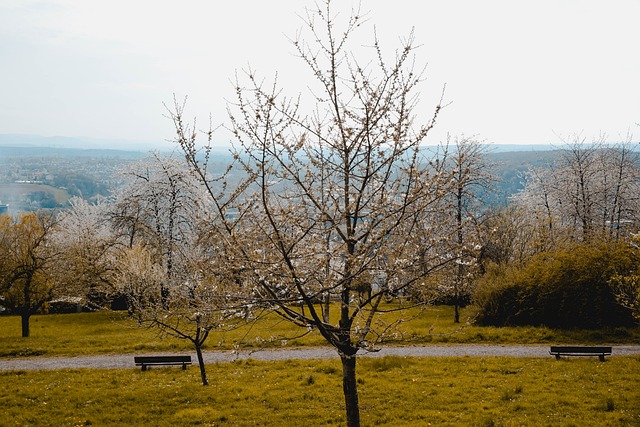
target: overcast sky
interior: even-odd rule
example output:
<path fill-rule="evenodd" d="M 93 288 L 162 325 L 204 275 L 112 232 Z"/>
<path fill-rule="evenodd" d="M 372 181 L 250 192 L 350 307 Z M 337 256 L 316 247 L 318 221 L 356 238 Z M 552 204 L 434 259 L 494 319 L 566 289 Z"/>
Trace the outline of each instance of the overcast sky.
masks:
<path fill-rule="evenodd" d="M 216 123 L 226 121 L 225 100 L 234 97 L 230 81 L 237 70 L 250 66 L 267 78 L 279 72 L 281 82 L 291 94 L 304 91 L 308 81 L 288 40 L 303 25 L 297 15 L 313 2 L 300 0 L 239 0 L 224 2 L 197 0 L 0 0 L 0 133 L 13 133 L 164 141 L 173 137 L 172 125 L 165 117 L 163 103 L 171 103 L 173 93 L 189 97 L 188 113 L 206 119 L 211 112 Z M 361 30 L 371 36 L 375 24 L 379 38 L 390 48 L 415 26 L 418 62 L 428 64 L 427 79 L 421 89 L 425 115 L 432 110 L 445 83 L 447 106 L 431 139 L 435 143 L 448 133 L 474 135 L 494 143 L 538 144 L 559 143 L 558 137 L 580 133 L 589 140 L 604 132 L 614 139 L 630 130 L 640 137 L 640 32 L 640 0 L 448 0 L 362 0 L 362 9 L 370 11 L 368 25 Z M 335 0 L 335 6 L 348 14 L 351 0 Z"/>

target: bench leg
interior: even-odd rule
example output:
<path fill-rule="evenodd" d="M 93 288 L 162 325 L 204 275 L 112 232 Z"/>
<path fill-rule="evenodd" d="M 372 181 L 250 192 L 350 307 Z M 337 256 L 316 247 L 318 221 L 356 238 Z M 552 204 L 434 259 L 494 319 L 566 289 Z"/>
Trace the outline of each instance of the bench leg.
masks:
<path fill-rule="evenodd" d="M 142 364 L 142 371 L 146 371 L 147 370 L 147 366 L 144 364 Z"/>
<path fill-rule="evenodd" d="M 602 362 L 606 361 L 605 360 L 605 355 L 599 355 L 599 360 Z"/>
<path fill-rule="evenodd" d="M 561 358 L 559 354 L 556 354 L 555 356 L 556 360 L 560 360 Z"/>
<path fill-rule="evenodd" d="M 182 366 L 182 370 L 186 370 L 187 368 L 186 363 L 183 363 Z"/>

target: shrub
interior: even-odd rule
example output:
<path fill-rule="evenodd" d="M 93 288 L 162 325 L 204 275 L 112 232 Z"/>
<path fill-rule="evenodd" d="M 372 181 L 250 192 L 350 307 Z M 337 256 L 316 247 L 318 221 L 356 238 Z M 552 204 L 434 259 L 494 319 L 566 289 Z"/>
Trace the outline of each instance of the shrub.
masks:
<path fill-rule="evenodd" d="M 555 328 L 579 328 L 592 329 L 604 327 L 627 326 L 634 322 L 630 310 L 619 304 L 610 283 L 613 276 L 628 276 L 636 273 L 638 258 L 633 249 L 621 245 L 609 244 L 588 245 L 582 244 L 563 250 L 559 250 L 540 254 L 534 257 L 520 269 L 508 269 L 488 275 L 476 294 L 476 303 L 479 307 L 478 320 L 480 324 L 497 326 L 542 325 Z"/>
<path fill-rule="evenodd" d="M 611 278 L 610 283 L 615 293 L 618 302 L 623 306 L 631 310 L 633 316 L 638 320 L 640 320 L 640 275 L 634 275 L 626 276 L 616 275 Z"/>
<path fill-rule="evenodd" d="M 68 297 L 51 301 L 46 304 L 46 311 L 50 314 L 77 313 L 82 311 L 83 307 L 81 298 Z"/>

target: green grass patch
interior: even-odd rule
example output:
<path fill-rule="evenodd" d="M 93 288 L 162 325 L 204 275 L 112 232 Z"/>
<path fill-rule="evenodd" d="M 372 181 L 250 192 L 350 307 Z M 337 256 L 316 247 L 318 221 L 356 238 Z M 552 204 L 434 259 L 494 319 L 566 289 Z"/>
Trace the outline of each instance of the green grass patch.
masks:
<path fill-rule="evenodd" d="M 210 387 L 199 386 L 198 370 L 192 367 L 185 371 L 175 368 L 155 368 L 146 372 L 135 369 L 0 372 L 0 405 L 3 409 L 2 426 L 81 426 L 85 425 L 170 426 L 337 426 L 345 425 L 341 382 L 341 369 L 339 360 L 263 362 L 250 360 L 208 365 Z M 369 426 L 636 426 L 640 423 L 640 357 L 616 357 L 602 363 L 592 359 L 574 359 L 559 361 L 552 359 L 476 358 L 446 358 L 428 359 L 391 357 L 380 359 L 359 359 L 358 366 L 362 424 Z"/>
<path fill-rule="evenodd" d="M 31 320 L 31 338 L 21 338 L 20 318 L 15 316 L 0 316 L 0 357 L 19 357 L 130 353 L 173 351 L 192 351 L 192 346 L 188 342 L 172 338 L 161 337 L 156 329 L 139 328 L 135 322 L 119 312 L 86 313 L 45 315 L 33 316 Z M 481 327 L 470 324 L 454 324 L 452 307 L 438 306 L 421 311 L 395 312 L 383 314 L 378 317 L 379 329 L 385 328 L 401 316 L 412 319 L 401 323 L 384 339 L 383 344 L 390 345 L 455 344 L 473 343 L 488 344 L 525 344 L 570 343 L 593 344 L 640 343 L 640 327 L 590 331 L 576 330 L 555 330 L 543 327 Z M 205 346 L 205 350 L 232 349 L 238 342 L 242 348 L 264 348 L 310 346 L 326 346 L 326 342 L 316 331 L 301 337 L 303 330 L 271 314 L 234 331 L 224 333 L 213 331 Z M 463 319 L 472 317 L 472 308 L 461 311 Z"/>
<path fill-rule="evenodd" d="M 53 356 L 128 353 L 191 349 L 186 342 L 178 340 L 166 340 L 159 336 L 156 330 L 139 329 L 136 323 L 121 313 L 105 312 L 90 313 L 39 315 L 31 317 L 31 337 L 21 338 L 20 316 L 0 316 L 0 357 Z"/>
<path fill-rule="evenodd" d="M 0 184 L 0 199 L 8 200 L 8 195 L 13 195 L 17 194 L 24 195 L 37 192 L 51 193 L 58 204 L 63 204 L 67 203 L 70 197 L 67 191 L 44 184 L 26 183 L 12 183 L 10 184 Z"/>

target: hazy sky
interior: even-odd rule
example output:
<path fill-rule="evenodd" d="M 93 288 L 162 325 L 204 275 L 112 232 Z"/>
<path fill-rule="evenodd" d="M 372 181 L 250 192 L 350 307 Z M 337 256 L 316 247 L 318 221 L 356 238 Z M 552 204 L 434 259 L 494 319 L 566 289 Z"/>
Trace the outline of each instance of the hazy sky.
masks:
<path fill-rule="evenodd" d="M 199 0 L 0 0 L 0 133 L 16 133 L 152 140 L 162 141 L 173 137 L 172 125 L 164 116 L 163 102 L 171 103 L 173 93 L 189 97 L 189 114 L 206 119 L 211 112 L 215 122 L 226 121 L 225 100 L 234 97 L 230 81 L 237 70 L 250 66 L 267 78 L 277 72 L 288 93 L 304 92 L 308 80 L 288 40 L 303 25 L 298 16 L 312 1 L 292 0 L 240 0 L 223 2 Z M 578 133 L 590 139 L 603 132 L 614 138 L 630 130 L 640 137 L 640 35 L 640 0 L 447 0 L 362 0 L 362 9 L 370 11 L 369 21 L 360 34 L 372 35 L 374 23 L 380 39 L 390 48 L 414 26 L 420 64 L 428 63 L 427 80 L 421 88 L 425 115 L 432 110 L 446 82 L 446 101 L 452 104 L 444 110 L 431 142 L 442 139 L 446 133 L 475 135 L 494 143 L 558 143 L 558 137 Z M 347 14 L 351 0 L 336 0 L 335 6 Z"/>

